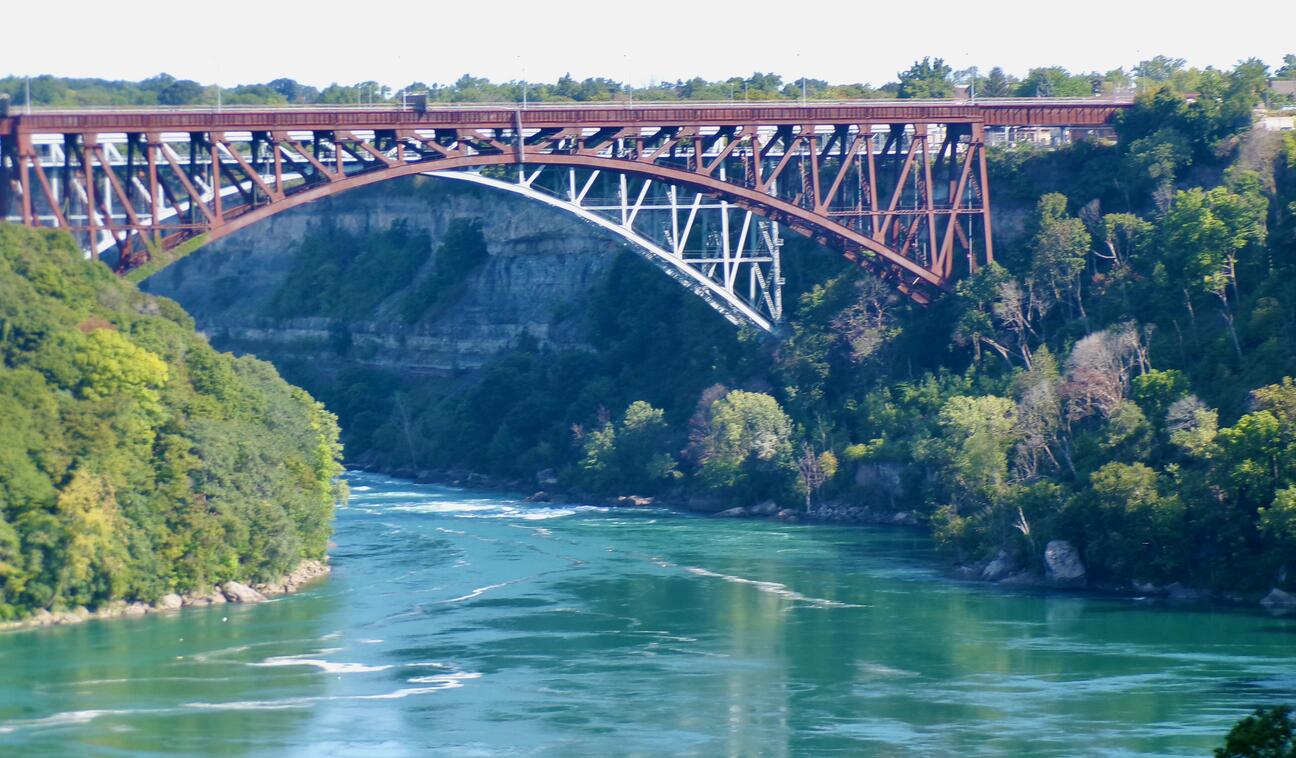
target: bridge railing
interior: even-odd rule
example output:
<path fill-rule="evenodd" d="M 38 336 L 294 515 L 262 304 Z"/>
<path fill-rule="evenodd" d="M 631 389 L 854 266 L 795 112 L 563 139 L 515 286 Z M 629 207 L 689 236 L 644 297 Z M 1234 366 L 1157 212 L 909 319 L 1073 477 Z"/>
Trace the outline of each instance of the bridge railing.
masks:
<path fill-rule="evenodd" d="M 583 101 L 530 101 L 526 103 L 501 101 L 465 102 L 430 102 L 426 110 L 570 110 L 620 108 L 624 109 L 749 107 L 759 109 L 773 108 L 856 107 L 963 107 L 1024 106 L 1037 107 L 1091 105 L 1097 106 L 1128 105 L 1134 101 L 1133 95 L 1103 95 L 1090 97 L 919 99 L 849 99 L 707 100 L 605 100 Z M 169 106 L 165 105 L 114 106 L 92 105 L 70 107 L 38 106 L 10 106 L 10 118 L 25 115 L 72 115 L 85 113 L 227 113 L 271 112 L 366 111 L 415 111 L 412 105 L 395 102 L 372 104 L 336 103 L 253 105 L 226 104 Z"/>

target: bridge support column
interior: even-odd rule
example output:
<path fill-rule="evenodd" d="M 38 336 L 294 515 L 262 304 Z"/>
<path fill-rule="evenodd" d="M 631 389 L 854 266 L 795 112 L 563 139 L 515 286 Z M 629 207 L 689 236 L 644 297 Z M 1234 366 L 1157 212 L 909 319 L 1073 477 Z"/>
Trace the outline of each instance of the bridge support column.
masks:
<path fill-rule="evenodd" d="M 12 137 L 0 137 L 0 221 L 8 216 L 13 191 L 14 177 L 18 171 L 19 162 L 16 152 L 10 144 Z M 30 224 L 29 216 L 23 215 L 23 224 Z"/>
<path fill-rule="evenodd" d="M 986 152 L 985 137 L 985 127 L 983 122 L 973 122 L 972 127 L 972 146 L 979 154 L 979 179 L 981 198 L 981 213 L 983 221 L 985 252 L 984 256 L 986 265 L 994 262 L 993 247 L 992 220 Z M 970 252 L 969 259 L 971 272 L 975 273 L 977 266 L 975 255 Z"/>

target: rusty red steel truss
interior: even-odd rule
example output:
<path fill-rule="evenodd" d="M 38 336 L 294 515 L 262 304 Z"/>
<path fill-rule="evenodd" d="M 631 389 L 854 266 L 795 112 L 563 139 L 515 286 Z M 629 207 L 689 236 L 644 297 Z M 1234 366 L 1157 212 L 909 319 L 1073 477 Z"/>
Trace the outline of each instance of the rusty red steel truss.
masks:
<path fill-rule="evenodd" d="M 441 107 L 424 110 L 375 108 L 130 111 L 46 111 L 0 118 L 0 217 L 26 225 L 63 227 L 79 237 L 88 252 L 105 255 L 121 271 L 132 270 L 175 249 L 213 241 L 286 209 L 375 182 L 427 172 L 473 171 L 490 176 L 516 175 L 523 184 L 534 167 L 556 167 L 569 172 L 575 202 L 577 171 L 589 182 L 625 177 L 642 182 L 641 204 L 649 182 L 716 200 L 805 235 L 864 266 L 916 301 L 924 304 L 994 257 L 986 151 L 987 132 L 1011 127 L 1092 128 L 1108 125 L 1128 102 L 1089 98 L 1042 100 L 737 104 L 575 105 Z"/>

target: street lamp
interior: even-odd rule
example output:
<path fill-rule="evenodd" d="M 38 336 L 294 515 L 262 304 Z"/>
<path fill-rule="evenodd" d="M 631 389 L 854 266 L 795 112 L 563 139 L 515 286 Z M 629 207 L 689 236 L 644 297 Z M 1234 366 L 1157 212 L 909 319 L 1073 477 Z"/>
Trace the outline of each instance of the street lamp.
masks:
<path fill-rule="evenodd" d="M 801 96 L 802 106 L 807 105 L 807 95 L 806 78 L 802 69 L 801 62 L 801 55 L 799 51 L 796 54 L 798 72 L 799 70 L 802 74 L 801 79 Z"/>

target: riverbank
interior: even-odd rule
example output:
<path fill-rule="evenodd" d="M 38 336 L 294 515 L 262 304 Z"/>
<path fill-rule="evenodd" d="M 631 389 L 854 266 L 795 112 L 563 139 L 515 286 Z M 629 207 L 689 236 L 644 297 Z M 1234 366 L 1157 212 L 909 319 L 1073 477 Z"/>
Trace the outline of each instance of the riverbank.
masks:
<path fill-rule="evenodd" d="M 246 584 L 234 581 L 226 582 L 202 593 L 164 595 L 154 602 L 116 600 L 94 610 L 81 606 L 68 610 L 52 611 L 41 609 L 31 616 L 20 620 L 0 623 L 0 631 L 16 630 L 73 624 L 99 619 L 139 617 L 155 613 L 170 612 L 189 607 L 203 607 L 228 603 L 258 603 L 273 597 L 294 592 L 329 574 L 331 569 L 327 561 L 304 560 L 292 571 L 273 582 Z"/>
<path fill-rule="evenodd" d="M 538 471 L 535 483 L 464 471 L 448 472 L 396 470 L 375 472 L 431 484 L 480 488 L 519 496 L 538 484 L 541 488 L 522 498 L 529 503 L 585 503 L 617 508 L 665 507 L 720 518 L 768 519 L 791 523 L 894 527 L 929 531 L 914 511 L 879 509 L 833 501 L 816 505 L 811 511 L 786 508 L 771 501 L 734 508 L 716 499 L 675 496 L 603 496 L 562 489 L 552 471 Z M 1179 604 L 1213 604 L 1251 608 L 1259 606 L 1273 613 L 1296 614 L 1296 594 L 1274 588 L 1258 595 L 1226 594 L 1178 583 L 1133 582 L 1125 585 L 1092 582 L 1076 548 L 1066 541 L 1055 541 L 1046 546 L 1042 557 L 1043 571 L 1030 569 L 1001 551 L 995 558 L 953 563 L 946 568 L 949 579 L 1016 588 L 1023 588 L 1130 598 L 1155 598 Z"/>

